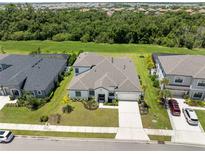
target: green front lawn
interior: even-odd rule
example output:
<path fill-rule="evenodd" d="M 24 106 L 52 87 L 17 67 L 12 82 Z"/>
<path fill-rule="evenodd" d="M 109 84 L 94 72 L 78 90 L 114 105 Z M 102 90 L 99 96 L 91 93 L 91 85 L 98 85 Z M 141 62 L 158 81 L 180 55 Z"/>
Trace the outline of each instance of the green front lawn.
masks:
<path fill-rule="evenodd" d="M 41 136 L 58 137 L 71 137 L 88 138 L 115 138 L 116 134 L 111 134 L 113 133 L 107 134 L 109 133 L 82 133 L 66 132 L 60 132 L 44 131 L 33 131 L 17 130 L 11 130 L 13 134 L 18 135 L 36 136 Z"/>
<path fill-rule="evenodd" d="M 195 110 L 196 113 L 200 123 L 203 129 L 205 130 L 205 111 L 201 110 Z"/>
<path fill-rule="evenodd" d="M 73 75 L 69 75 L 71 76 L 65 78 L 61 83 L 59 88 L 56 91 L 51 101 L 39 109 L 35 111 L 31 111 L 28 109 L 24 107 L 4 107 L 0 112 L 0 122 L 7 123 L 14 123 L 37 124 L 41 124 L 40 119 L 41 115 L 48 115 L 58 113 L 62 114 L 61 115 L 61 121 L 59 125 L 81 126 L 94 126 L 117 127 L 118 125 L 118 110 L 112 109 L 99 109 L 91 111 L 84 108 L 84 106 L 79 102 L 73 102 L 71 101 L 68 103 L 74 107 L 74 111 L 73 111 L 69 114 L 63 114 L 61 110 L 64 105 L 62 101 L 63 97 L 67 95 L 67 87 L 72 78 Z"/>

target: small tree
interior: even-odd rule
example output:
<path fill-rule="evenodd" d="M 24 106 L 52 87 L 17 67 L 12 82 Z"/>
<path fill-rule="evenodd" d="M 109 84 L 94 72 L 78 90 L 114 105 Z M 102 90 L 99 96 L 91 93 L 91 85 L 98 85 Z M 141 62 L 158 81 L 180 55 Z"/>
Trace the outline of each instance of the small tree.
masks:
<path fill-rule="evenodd" d="M 72 106 L 67 104 L 67 105 L 62 108 L 62 112 L 65 113 L 71 113 L 73 111 L 73 107 Z"/>
<path fill-rule="evenodd" d="M 165 78 L 160 81 L 160 82 L 162 86 L 162 89 L 165 89 L 165 85 L 166 87 L 169 83 L 169 80 Z"/>

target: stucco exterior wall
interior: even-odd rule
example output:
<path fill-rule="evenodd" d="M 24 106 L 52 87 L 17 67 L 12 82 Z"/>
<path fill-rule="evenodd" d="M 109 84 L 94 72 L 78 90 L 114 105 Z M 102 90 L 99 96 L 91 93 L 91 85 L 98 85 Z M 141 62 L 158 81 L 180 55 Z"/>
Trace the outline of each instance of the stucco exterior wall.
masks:
<path fill-rule="evenodd" d="M 77 97 L 75 92 L 77 91 L 73 90 L 69 90 L 69 97 L 72 99 L 78 99 L 76 98 L 81 99 L 86 99 L 87 101 L 88 97 L 88 93 L 89 95 L 88 91 L 82 91 L 84 90 L 80 91 L 81 93 L 81 97 Z"/>
<path fill-rule="evenodd" d="M 169 84 L 177 85 L 182 86 L 190 86 L 192 82 L 192 77 L 183 76 L 175 75 L 168 75 L 165 77 L 169 80 Z M 177 79 L 178 77 L 183 79 L 183 82 L 181 83 L 176 83 L 175 81 L 176 77 Z"/>

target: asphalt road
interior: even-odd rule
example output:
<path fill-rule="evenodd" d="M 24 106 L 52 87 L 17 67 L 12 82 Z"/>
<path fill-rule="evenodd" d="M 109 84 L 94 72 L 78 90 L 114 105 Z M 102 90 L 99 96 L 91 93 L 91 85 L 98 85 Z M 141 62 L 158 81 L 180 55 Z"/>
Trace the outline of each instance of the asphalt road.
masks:
<path fill-rule="evenodd" d="M 54 139 L 48 138 L 28 138 L 16 137 L 11 143 L 7 144 L 0 144 L 0 150 L 3 151 L 11 151 L 13 150 L 18 151 L 18 150 L 25 151 L 42 151 L 46 150 L 55 151 L 104 151 L 135 151 L 139 150 L 144 151 L 171 151 L 175 150 L 179 151 L 183 150 L 184 151 L 197 151 L 201 150 L 205 151 L 205 147 L 187 146 L 181 145 L 159 144 L 152 144 L 140 143 L 125 141 L 120 141 L 104 139 L 58 139 L 52 138 Z"/>

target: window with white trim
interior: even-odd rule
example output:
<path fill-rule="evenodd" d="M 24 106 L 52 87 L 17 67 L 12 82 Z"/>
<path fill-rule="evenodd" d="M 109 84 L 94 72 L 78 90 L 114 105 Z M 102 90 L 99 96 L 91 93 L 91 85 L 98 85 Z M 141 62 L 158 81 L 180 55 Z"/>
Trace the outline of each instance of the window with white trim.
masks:
<path fill-rule="evenodd" d="M 95 96 L 95 91 L 93 90 L 89 90 L 89 95 L 91 96 Z"/>
<path fill-rule="evenodd" d="M 42 95 L 42 91 L 37 91 L 37 95 Z"/>
<path fill-rule="evenodd" d="M 183 83 L 183 78 L 177 77 L 176 77 L 174 81 L 176 83 Z"/>
<path fill-rule="evenodd" d="M 81 97 L 81 91 L 76 91 L 75 93 L 76 97 Z"/>
<path fill-rule="evenodd" d="M 202 80 L 198 82 L 197 86 L 204 87 L 205 87 L 205 81 L 203 80 Z"/>
<path fill-rule="evenodd" d="M 79 68 L 75 68 L 75 73 L 78 74 L 79 72 Z"/>
<path fill-rule="evenodd" d="M 200 99 L 202 98 L 203 94 L 202 92 L 196 92 L 195 94 L 194 92 L 193 98 Z"/>

